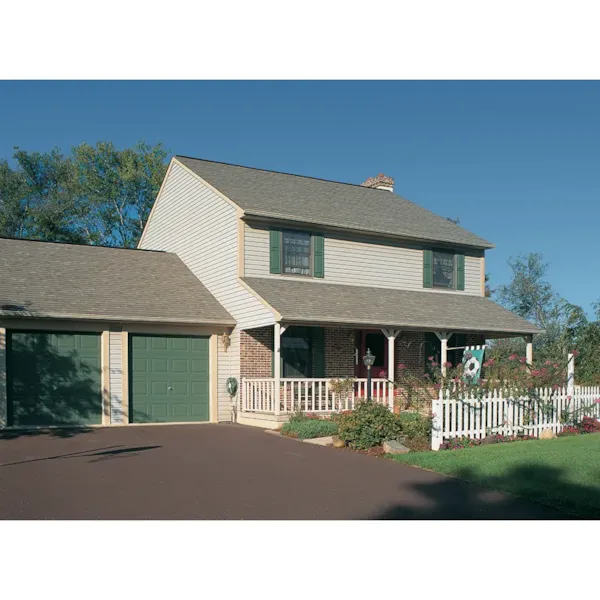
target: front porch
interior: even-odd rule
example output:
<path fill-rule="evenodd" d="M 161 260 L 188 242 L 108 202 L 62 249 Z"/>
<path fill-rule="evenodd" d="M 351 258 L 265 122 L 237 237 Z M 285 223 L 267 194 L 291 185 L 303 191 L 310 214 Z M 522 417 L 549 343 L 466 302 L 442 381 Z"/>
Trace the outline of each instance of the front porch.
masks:
<path fill-rule="evenodd" d="M 270 414 L 277 423 L 286 419 L 295 412 L 325 414 L 354 409 L 356 402 L 369 396 L 367 371 L 362 359 L 368 348 L 375 356 L 370 387 L 370 397 L 394 410 L 397 394 L 394 384 L 400 371 L 406 369 L 416 375 L 426 375 L 428 358 L 432 356 L 442 365 L 448 361 L 455 365 L 462 360 L 464 346 L 482 346 L 487 336 L 481 332 L 463 332 L 362 328 L 311 324 L 291 325 L 277 323 L 271 326 L 241 331 L 240 364 L 240 390 L 237 409 L 239 417 L 256 419 Z M 352 379 L 348 389 L 336 392 L 338 379 Z M 531 361 L 531 336 L 527 336 L 528 356 Z"/>

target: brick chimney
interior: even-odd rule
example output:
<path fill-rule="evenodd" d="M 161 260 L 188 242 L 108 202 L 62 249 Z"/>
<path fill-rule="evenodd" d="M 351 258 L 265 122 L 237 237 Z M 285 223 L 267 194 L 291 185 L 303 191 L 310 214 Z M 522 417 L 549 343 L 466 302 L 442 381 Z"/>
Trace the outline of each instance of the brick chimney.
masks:
<path fill-rule="evenodd" d="M 375 177 L 371 177 L 361 184 L 362 186 L 376 189 L 380 189 L 389 191 L 393 192 L 394 179 L 385 175 L 381 173 Z"/>

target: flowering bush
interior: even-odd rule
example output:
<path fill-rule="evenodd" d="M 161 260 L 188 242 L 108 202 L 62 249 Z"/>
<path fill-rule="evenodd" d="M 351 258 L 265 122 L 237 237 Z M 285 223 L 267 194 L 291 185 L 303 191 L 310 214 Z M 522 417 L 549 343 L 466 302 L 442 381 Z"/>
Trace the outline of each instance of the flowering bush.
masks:
<path fill-rule="evenodd" d="M 591 433 L 596 433 L 600 432 L 600 423 L 595 417 L 585 416 L 581 420 L 571 425 L 564 427 L 562 431 L 558 435 L 558 437 L 563 437 Z"/>
<path fill-rule="evenodd" d="M 593 417 L 585 416 L 581 421 L 578 426 L 581 433 L 593 433 L 600 432 L 600 422 Z"/>
<path fill-rule="evenodd" d="M 440 450 L 454 450 L 469 447 L 479 446 L 485 444 L 505 443 L 512 442 L 532 440 L 538 439 L 536 437 L 527 435 L 511 436 L 499 434 L 495 434 L 482 439 L 471 439 L 465 436 L 450 439 L 443 442 L 440 447 Z"/>

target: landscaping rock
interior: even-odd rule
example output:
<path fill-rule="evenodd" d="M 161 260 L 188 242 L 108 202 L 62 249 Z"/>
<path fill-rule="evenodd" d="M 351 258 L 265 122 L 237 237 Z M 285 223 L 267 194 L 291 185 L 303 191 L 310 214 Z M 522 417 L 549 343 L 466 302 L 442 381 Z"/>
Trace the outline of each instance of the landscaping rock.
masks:
<path fill-rule="evenodd" d="M 551 430 L 551 429 L 547 428 L 540 433 L 539 439 L 546 440 L 548 439 L 552 439 L 556 437 L 555 433 Z"/>
<path fill-rule="evenodd" d="M 333 437 L 331 436 L 326 436 L 324 437 L 315 438 L 309 439 L 304 439 L 303 441 L 307 443 L 324 446 L 329 446 L 333 445 Z"/>
<path fill-rule="evenodd" d="M 337 448 L 341 448 L 345 447 L 345 442 L 340 439 L 339 437 L 335 436 L 333 436 L 333 447 Z"/>
<path fill-rule="evenodd" d="M 390 454 L 405 454 L 410 452 L 411 450 L 398 441 L 393 440 L 383 442 L 383 449 L 385 453 Z"/>

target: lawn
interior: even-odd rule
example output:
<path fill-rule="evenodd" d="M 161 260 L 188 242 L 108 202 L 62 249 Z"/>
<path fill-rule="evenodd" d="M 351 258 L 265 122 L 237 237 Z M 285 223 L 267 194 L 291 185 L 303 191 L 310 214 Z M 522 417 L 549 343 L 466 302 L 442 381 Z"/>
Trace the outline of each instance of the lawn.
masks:
<path fill-rule="evenodd" d="M 394 456 L 394 460 L 456 477 L 517 496 L 530 499 L 580 517 L 600 518 L 600 434 L 587 434 L 550 440 L 525 441 L 435 452 L 420 452 Z"/>

